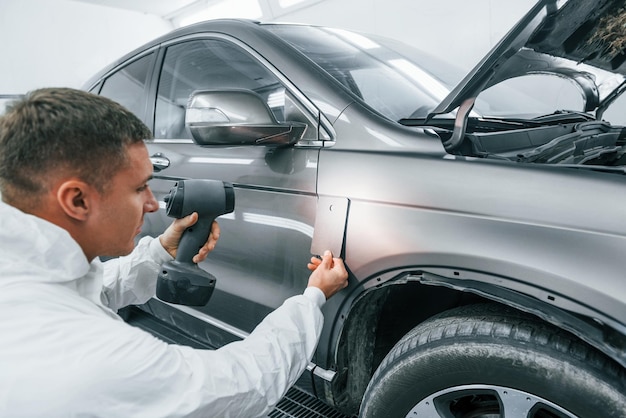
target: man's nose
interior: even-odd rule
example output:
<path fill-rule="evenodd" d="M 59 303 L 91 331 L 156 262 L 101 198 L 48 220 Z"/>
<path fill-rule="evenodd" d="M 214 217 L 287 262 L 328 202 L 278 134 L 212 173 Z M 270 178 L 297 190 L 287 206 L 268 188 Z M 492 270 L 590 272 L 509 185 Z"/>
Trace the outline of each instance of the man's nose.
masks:
<path fill-rule="evenodd" d="M 150 189 L 148 189 L 148 193 L 149 193 L 148 199 L 144 206 L 145 212 L 155 212 L 158 210 L 159 206 L 158 202 Z"/>

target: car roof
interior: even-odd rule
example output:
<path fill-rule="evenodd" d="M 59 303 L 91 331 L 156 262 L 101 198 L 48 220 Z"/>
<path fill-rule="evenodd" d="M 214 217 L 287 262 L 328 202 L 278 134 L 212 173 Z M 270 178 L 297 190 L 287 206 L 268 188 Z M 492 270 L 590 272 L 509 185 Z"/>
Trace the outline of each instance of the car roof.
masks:
<path fill-rule="evenodd" d="M 126 54 L 122 56 L 98 72 L 85 83 L 84 87 L 88 89 L 99 81 L 98 80 L 118 66 L 143 53 L 151 50 L 171 40 L 187 36 L 209 32 L 218 33 L 230 34 L 234 35 L 253 32 L 264 33 L 269 33 L 261 28 L 260 22 L 247 19 L 214 19 L 200 22 L 187 26 L 173 30 L 150 41 L 138 47 Z"/>

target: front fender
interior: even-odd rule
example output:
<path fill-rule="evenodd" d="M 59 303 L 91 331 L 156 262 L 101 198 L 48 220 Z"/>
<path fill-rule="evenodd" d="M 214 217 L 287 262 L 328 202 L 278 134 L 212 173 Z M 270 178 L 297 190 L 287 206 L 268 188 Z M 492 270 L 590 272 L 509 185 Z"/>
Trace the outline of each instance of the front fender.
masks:
<path fill-rule="evenodd" d="M 379 283 L 381 272 L 404 270 L 442 272 L 436 269 L 449 269 L 451 278 L 463 279 L 461 271 L 479 275 L 495 286 L 524 294 L 556 308 L 569 311 L 607 325 L 626 336 L 626 282 L 623 278 L 625 268 L 626 236 L 584 230 L 558 227 L 438 210 L 396 206 L 352 200 L 346 235 L 346 262 L 365 289 Z"/>

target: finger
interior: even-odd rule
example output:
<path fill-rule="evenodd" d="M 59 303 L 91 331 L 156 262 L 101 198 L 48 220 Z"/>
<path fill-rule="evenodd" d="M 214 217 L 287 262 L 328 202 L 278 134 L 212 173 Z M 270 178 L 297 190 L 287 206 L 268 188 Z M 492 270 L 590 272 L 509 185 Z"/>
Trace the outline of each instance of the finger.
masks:
<path fill-rule="evenodd" d="M 210 233 L 208 238 L 202 249 L 206 251 L 207 254 L 215 249 L 220 236 L 221 232 L 219 225 L 217 221 L 213 221 Z"/>
<path fill-rule="evenodd" d="M 332 268 L 334 264 L 332 254 L 329 250 L 326 250 L 322 256 L 321 265 L 328 269 Z"/>
<path fill-rule="evenodd" d="M 339 258 L 333 258 L 333 268 L 338 269 L 336 270 L 341 270 L 345 269 L 345 265 L 344 264 L 343 259 Z"/>
<path fill-rule="evenodd" d="M 193 261 L 196 263 L 203 261 L 207 258 L 209 253 L 215 248 L 215 242 L 210 243 L 208 241 L 204 246 L 200 248 L 197 254 L 193 257 Z"/>
<path fill-rule="evenodd" d="M 183 218 L 186 227 L 189 227 L 195 224 L 197 221 L 199 217 L 198 213 L 196 212 L 194 212 L 192 213 L 184 218 Z"/>
<path fill-rule="evenodd" d="M 198 250 L 198 255 L 203 256 L 203 258 L 207 258 L 206 257 L 209 253 L 215 249 L 217 242 L 216 240 L 209 240 Z"/>
<path fill-rule="evenodd" d="M 219 238 L 221 231 L 221 230 L 217 221 L 213 221 L 211 228 L 210 235 L 209 239 L 216 242 Z"/>
<path fill-rule="evenodd" d="M 193 213 L 185 217 L 181 218 L 175 220 L 173 224 L 174 228 L 180 233 L 184 232 L 184 230 L 188 228 L 197 222 L 198 218 L 198 216 L 197 212 L 193 212 Z"/>
<path fill-rule="evenodd" d="M 205 260 L 210 252 L 214 250 L 217 244 L 220 234 L 220 228 L 217 222 L 213 220 L 211 231 L 207 240 L 203 246 L 199 249 L 198 254 L 193 257 L 193 260 L 196 264 L 200 262 Z"/>
<path fill-rule="evenodd" d="M 337 273 L 339 274 L 341 279 L 343 280 L 342 284 L 342 288 L 344 288 L 348 286 L 348 273 L 345 267 L 345 265 L 343 259 L 339 258 L 334 258 L 334 265 L 332 269 Z"/>
<path fill-rule="evenodd" d="M 310 258 L 310 262 L 307 264 L 307 268 L 311 271 L 315 271 L 319 266 L 322 262 L 322 259 L 318 256 L 314 256 Z"/>
<path fill-rule="evenodd" d="M 202 250 L 192 258 L 192 261 L 197 264 L 201 263 L 203 261 L 207 258 L 208 254 L 208 252 Z"/>
<path fill-rule="evenodd" d="M 335 258 L 331 255 L 333 254 L 329 252 L 328 261 L 328 266 L 330 269 L 334 269 L 336 264 L 335 262 L 336 258 Z"/>

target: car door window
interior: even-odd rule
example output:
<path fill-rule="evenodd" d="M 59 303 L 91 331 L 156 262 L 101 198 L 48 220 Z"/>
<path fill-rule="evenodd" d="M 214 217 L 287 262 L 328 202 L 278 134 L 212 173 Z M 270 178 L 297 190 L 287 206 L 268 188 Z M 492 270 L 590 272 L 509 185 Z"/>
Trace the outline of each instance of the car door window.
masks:
<path fill-rule="evenodd" d="M 189 129 L 185 127 L 185 109 L 191 94 L 199 90 L 232 89 L 244 89 L 253 91 L 261 96 L 266 102 L 279 122 L 289 119 L 308 123 L 312 121 L 304 115 L 297 103 L 271 71 L 257 60 L 237 46 L 225 41 L 213 39 L 203 39 L 176 44 L 167 49 L 159 81 L 155 112 L 155 138 L 192 138 Z M 313 135 L 316 129 L 308 129 L 306 134 Z"/>
<path fill-rule="evenodd" d="M 105 80 L 99 95 L 107 97 L 121 104 L 140 118 L 144 119 L 146 105 L 145 93 L 146 84 L 153 57 L 153 53 L 136 60 L 116 72 Z"/>

